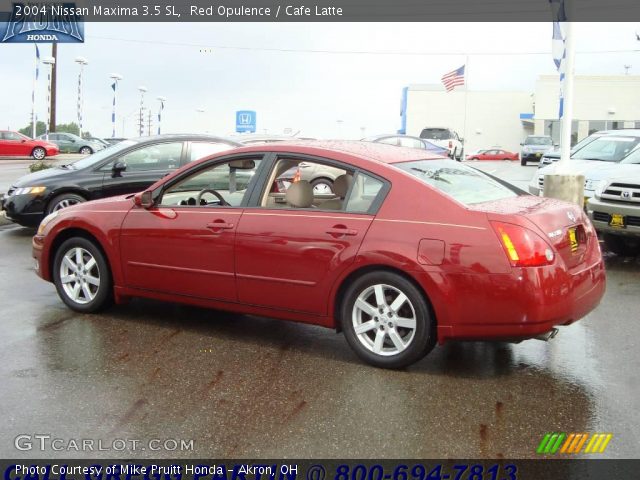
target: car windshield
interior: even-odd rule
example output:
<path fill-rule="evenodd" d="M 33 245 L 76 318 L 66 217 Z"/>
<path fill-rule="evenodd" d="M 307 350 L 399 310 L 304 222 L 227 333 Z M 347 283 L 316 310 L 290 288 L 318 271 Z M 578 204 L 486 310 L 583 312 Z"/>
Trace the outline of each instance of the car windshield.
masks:
<path fill-rule="evenodd" d="M 108 157 L 133 145 L 137 142 L 127 140 L 108 147 L 73 163 L 69 165 L 74 169 L 78 170 L 92 166 Z"/>
<path fill-rule="evenodd" d="M 481 172 L 452 160 L 421 160 L 408 162 L 396 163 L 392 165 L 407 172 L 416 177 L 428 185 L 435 188 L 453 198 L 459 202 L 468 205 L 515 197 L 519 195 L 516 191 L 500 183 Z"/>
<path fill-rule="evenodd" d="M 625 157 L 619 162 L 622 164 L 640 164 L 640 145 L 639 145 Z"/>
<path fill-rule="evenodd" d="M 622 136 L 603 136 L 595 140 L 577 152 L 571 157 L 572 159 L 589 160 L 613 162 L 619 162 L 637 148 L 640 141 L 640 137 Z"/>
<path fill-rule="evenodd" d="M 428 129 L 423 129 L 420 137 L 422 138 L 436 140 L 448 140 L 451 136 L 447 129 L 435 128 L 430 128 Z"/>
<path fill-rule="evenodd" d="M 548 146 L 552 145 L 552 138 L 550 137 L 527 137 L 525 141 L 525 145 L 537 145 Z"/>

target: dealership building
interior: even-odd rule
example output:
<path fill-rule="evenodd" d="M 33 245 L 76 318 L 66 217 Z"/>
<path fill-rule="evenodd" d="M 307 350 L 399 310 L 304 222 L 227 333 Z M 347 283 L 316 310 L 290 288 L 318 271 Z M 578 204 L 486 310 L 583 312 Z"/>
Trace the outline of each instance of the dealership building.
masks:
<path fill-rule="evenodd" d="M 559 107 L 559 77 L 555 75 L 539 76 L 536 82 L 535 92 L 499 91 L 466 91 L 465 87 L 457 87 L 454 91 L 447 93 L 442 85 L 411 85 L 403 90 L 402 112 L 402 129 L 406 134 L 418 136 L 424 127 L 445 127 L 456 131 L 465 141 L 465 151 L 470 152 L 479 149 L 496 147 L 518 152 L 520 143 L 528 135 L 551 135 L 555 143 L 559 143 L 560 136 Z M 575 143 L 595 131 L 609 129 L 640 128 L 640 76 L 623 75 L 619 76 L 576 76 L 574 84 L 574 110 L 572 126 L 572 142 Z"/>

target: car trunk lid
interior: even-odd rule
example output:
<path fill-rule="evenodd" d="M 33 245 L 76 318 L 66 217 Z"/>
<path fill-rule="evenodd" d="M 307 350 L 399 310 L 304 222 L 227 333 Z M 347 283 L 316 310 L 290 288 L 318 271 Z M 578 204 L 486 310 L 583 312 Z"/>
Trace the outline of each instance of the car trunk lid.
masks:
<path fill-rule="evenodd" d="M 589 250 L 591 238 L 595 235 L 591 225 L 579 206 L 566 202 L 554 199 L 525 195 L 518 197 L 479 204 L 472 207 L 473 209 L 486 212 L 491 220 L 507 222 L 516 220 L 518 224 L 533 230 L 544 238 L 562 259 L 569 269 L 577 267 L 583 263 Z"/>

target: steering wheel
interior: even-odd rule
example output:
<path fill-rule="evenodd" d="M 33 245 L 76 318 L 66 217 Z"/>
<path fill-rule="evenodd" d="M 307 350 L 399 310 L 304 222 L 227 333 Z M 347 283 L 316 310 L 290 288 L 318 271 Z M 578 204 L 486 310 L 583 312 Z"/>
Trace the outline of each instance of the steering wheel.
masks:
<path fill-rule="evenodd" d="M 220 205 L 223 206 L 229 206 L 231 205 L 227 202 L 225 200 L 220 193 L 212 189 L 205 188 L 198 193 L 196 199 L 196 205 L 201 205 L 201 201 L 202 197 L 205 193 L 210 193 L 216 197 L 220 201 Z"/>

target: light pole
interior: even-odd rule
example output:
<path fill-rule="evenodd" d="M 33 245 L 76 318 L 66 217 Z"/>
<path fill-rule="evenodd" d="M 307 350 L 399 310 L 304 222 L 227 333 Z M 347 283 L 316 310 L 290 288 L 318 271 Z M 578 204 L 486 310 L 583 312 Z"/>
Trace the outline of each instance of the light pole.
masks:
<path fill-rule="evenodd" d="M 138 89 L 139 90 L 141 95 L 140 100 L 140 108 L 139 115 L 140 119 L 139 130 L 139 136 L 143 136 L 144 132 L 144 95 L 148 90 L 146 86 L 139 86 Z"/>
<path fill-rule="evenodd" d="M 117 73 L 112 73 L 108 76 L 114 81 L 111 87 L 113 91 L 112 114 L 112 138 L 116 137 L 116 97 L 118 82 L 123 79 L 123 76 Z"/>
<path fill-rule="evenodd" d="M 160 103 L 160 106 L 158 116 L 158 135 L 162 134 L 161 133 L 161 128 L 162 112 L 164 108 L 164 103 L 166 100 L 166 98 L 162 96 L 158 96 L 157 99 Z"/>
<path fill-rule="evenodd" d="M 79 64 L 78 87 L 77 112 L 77 116 L 79 129 L 79 136 L 82 137 L 83 125 L 83 71 L 85 66 L 88 65 L 88 61 L 83 57 L 75 57 L 75 63 Z"/>
<path fill-rule="evenodd" d="M 52 82 L 51 77 L 53 68 L 55 64 L 55 57 L 46 57 L 42 59 L 42 63 L 49 66 L 49 70 L 47 74 L 47 112 L 45 134 L 45 139 L 48 140 L 48 138 L 50 127 L 51 105 L 51 86 Z"/>

